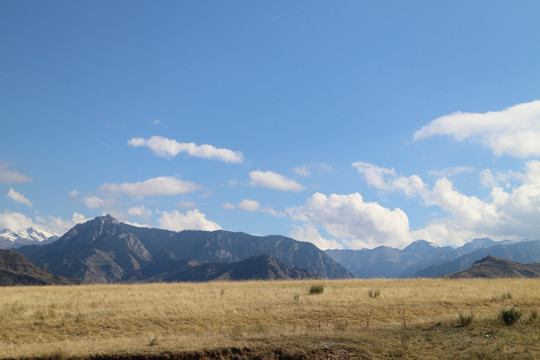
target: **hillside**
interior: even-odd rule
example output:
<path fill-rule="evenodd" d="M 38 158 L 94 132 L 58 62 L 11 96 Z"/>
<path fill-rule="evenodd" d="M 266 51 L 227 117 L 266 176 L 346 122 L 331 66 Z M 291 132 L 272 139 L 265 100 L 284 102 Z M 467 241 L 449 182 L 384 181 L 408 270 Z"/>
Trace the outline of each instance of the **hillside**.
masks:
<path fill-rule="evenodd" d="M 489 278 L 493 279 L 500 278 L 540 278 L 540 263 L 524 264 L 492 256 L 488 256 L 477 261 L 469 268 L 465 270 L 449 275 L 448 278 L 456 279 L 463 278 Z"/>
<path fill-rule="evenodd" d="M 145 281 L 160 275 L 174 273 L 191 261 L 199 264 L 238 262 L 257 255 L 267 254 L 280 260 L 289 267 L 302 268 L 323 278 L 352 278 L 352 274 L 314 245 L 308 242 L 301 242 L 282 236 L 270 236 L 260 237 L 242 233 L 223 231 L 183 231 L 179 232 L 131 226 L 120 222 L 107 215 L 75 226 L 54 243 L 41 246 L 26 246 L 18 249 L 37 264 L 44 267 L 57 274 L 72 278 L 81 278 L 88 282 L 103 283 Z"/>
<path fill-rule="evenodd" d="M 28 258 L 14 250 L 0 250 L 0 286 L 29 285 L 57 285 L 72 284 L 73 282 L 65 278 L 55 275 L 50 272 L 40 268 L 31 262 Z"/>
<path fill-rule="evenodd" d="M 158 277 L 158 279 L 165 282 L 180 281 L 198 282 L 219 280 L 220 281 L 230 280 L 234 281 L 255 280 L 271 280 L 318 279 L 318 276 L 305 270 L 288 266 L 280 260 L 268 255 L 258 255 L 239 262 L 227 263 L 212 263 L 190 266 L 186 266 L 173 274 Z"/>
<path fill-rule="evenodd" d="M 498 245 L 479 249 L 470 253 L 459 257 L 453 260 L 434 264 L 416 273 L 415 276 L 420 277 L 437 277 L 455 273 L 466 269 L 470 267 L 477 261 L 490 255 L 506 259 L 524 264 L 531 263 L 540 262 L 540 240 L 536 240 L 503 245 Z"/>

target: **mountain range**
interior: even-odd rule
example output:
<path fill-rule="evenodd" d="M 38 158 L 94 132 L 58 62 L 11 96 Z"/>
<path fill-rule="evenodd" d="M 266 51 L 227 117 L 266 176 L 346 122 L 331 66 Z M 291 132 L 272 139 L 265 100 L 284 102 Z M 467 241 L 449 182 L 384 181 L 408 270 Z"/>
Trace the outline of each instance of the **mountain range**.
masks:
<path fill-rule="evenodd" d="M 12 231 L 8 229 L 0 230 L 0 249 L 15 249 L 25 245 L 36 244 L 44 244 L 51 243 L 55 241 L 61 237 L 56 234 L 48 232 L 43 230 L 30 227 L 17 231 Z"/>
<path fill-rule="evenodd" d="M 326 250 L 326 253 L 346 267 L 358 278 L 397 278 L 420 277 L 437 277 L 457 272 L 468 268 L 476 261 L 488 255 L 492 255 L 524 263 L 532 263 L 540 261 L 540 240 L 514 243 L 510 241 L 497 242 L 487 238 L 481 238 L 472 241 L 456 249 L 448 246 L 440 247 L 424 240 L 418 240 L 401 250 L 386 246 L 382 246 L 372 249 L 350 250 Z"/>
<path fill-rule="evenodd" d="M 469 268 L 447 276 L 450 278 L 455 279 L 468 278 L 540 278 L 540 263 L 524 264 L 492 256 L 488 256 L 477 261 Z"/>
<path fill-rule="evenodd" d="M 75 226 L 55 242 L 45 245 L 28 245 L 17 249 L 38 265 L 66 278 L 79 278 L 86 282 L 101 283 L 151 281 L 155 279 L 181 279 L 180 275 L 195 271 L 200 274 L 201 268 L 193 268 L 193 264 L 226 263 L 240 262 L 257 255 L 269 255 L 291 268 L 301 268 L 322 278 L 336 279 L 354 277 L 349 271 L 311 243 L 298 241 L 282 236 L 255 236 L 244 233 L 223 231 L 197 231 L 189 230 L 177 232 L 159 229 L 138 227 L 119 222 L 110 216 L 106 215 Z M 230 269 L 223 272 L 220 276 L 227 272 L 234 274 Z"/>

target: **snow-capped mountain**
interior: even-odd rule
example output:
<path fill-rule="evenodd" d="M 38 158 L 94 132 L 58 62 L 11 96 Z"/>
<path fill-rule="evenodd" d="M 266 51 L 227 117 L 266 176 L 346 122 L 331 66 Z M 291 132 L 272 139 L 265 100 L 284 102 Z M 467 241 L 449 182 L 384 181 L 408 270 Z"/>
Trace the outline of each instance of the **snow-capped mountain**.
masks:
<path fill-rule="evenodd" d="M 49 243 L 56 240 L 60 237 L 59 234 L 52 233 L 41 229 L 38 229 L 31 227 L 15 232 L 8 229 L 0 230 L 0 248 L 2 249 L 17 248 L 21 246 L 26 245 L 40 243 L 42 244 Z"/>

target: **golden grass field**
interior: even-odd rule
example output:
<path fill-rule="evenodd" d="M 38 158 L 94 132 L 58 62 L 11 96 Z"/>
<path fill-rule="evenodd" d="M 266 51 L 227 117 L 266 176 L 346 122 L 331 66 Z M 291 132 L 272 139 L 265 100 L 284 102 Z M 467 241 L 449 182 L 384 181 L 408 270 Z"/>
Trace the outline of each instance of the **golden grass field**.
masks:
<path fill-rule="evenodd" d="M 540 359 L 540 280 L 535 279 L 465 280 L 431 279 L 412 279 L 408 280 L 345 280 L 193 283 L 24 287 L 0 287 L 0 358 L 67 358 L 155 356 L 159 355 L 171 358 L 257 358 L 384 359 L 388 358 L 423 359 Z M 500 311 L 513 306 L 523 312 L 519 323 L 506 327 L 498 318 Z M 322 294 L 309 294 L 310 286 L 321 283 L 325 288 Z M 470 326 L 460 326 L 459 314 L 465 317 L 473 315 Z"/>

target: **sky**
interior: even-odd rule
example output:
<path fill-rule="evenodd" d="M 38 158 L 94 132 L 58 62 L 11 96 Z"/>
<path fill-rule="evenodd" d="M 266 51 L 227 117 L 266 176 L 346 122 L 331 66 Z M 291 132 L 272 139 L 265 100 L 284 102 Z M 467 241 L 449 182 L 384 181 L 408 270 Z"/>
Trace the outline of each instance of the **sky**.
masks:
<path fill-rule="evenodd" d="M 0 229 L 20 230 L 31 226 L 59 234 L 84 221 L 106 214 L 131 224 L 179 231 L 186 229 L 240 231 L 257 235 L 285 235 L 323 248 L 371 248 L 382 245 L 401 248 L 420 238 L 438 245 L 459 246 L 478 237 L 515 240 L 540 239 L 540 1 L 210 1 L 47 1 L 5 0 L 0 2 Z"/>

